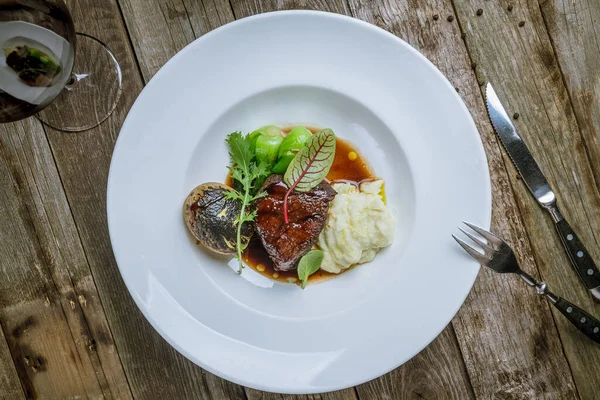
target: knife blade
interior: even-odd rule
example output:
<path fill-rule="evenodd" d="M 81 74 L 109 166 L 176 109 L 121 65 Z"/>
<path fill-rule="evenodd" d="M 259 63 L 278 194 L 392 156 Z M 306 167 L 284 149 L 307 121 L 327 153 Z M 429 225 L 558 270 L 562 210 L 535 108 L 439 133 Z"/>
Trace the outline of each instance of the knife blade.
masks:
<path fill-rule="evenodd" d="M 527 187 L 534 197 L 551 215 L 562 242 L 573 266 L 586 287 L 591 293 L 596 301 L 600 301 L 600 273 L 591 256 L 569 224 L 561 214 L 556 202 L 556 196 L 529 150 L 513 124 L 491 84 L 489 82 L 486 87 L 486 99 L 487 111 L 495 131 L 508 154 Z"/>

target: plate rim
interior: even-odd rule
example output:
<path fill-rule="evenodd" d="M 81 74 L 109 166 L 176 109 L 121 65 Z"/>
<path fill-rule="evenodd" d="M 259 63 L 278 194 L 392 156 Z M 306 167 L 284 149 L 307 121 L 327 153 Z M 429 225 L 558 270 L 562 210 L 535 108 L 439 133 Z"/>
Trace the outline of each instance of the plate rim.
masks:
<path fill-rule="evenodd" d="M 164 74 L 167 67 L 189 52 L 203 40 L 231 28 L 251 21 L 276 17 L 283 15 L 316 16 L 338 19 L 355 24 L 388 37 L 421 60 L 451 91 L 453 96 L 470 122 L 476 137 L 480 144 L 477 148 L 478 155 L 486 171 L 485 178 L 485 215 L 483 228 L 490 229 L 492 214 L 492 195 L 489 165 L 482 138 L 469 110 L 448 79 L 429 59 L 407 42 L 382 28 L 357 18 L 345 15 L 325 11 L 309 10 L 281 10 L 256 14 L 235 20 L 212 30 L 195 39 L 180 50 L 163 65 L 152 77 L 139 93 L 129 110 L 123 122 L 113 149 L 107 182 L 106 211 L 109 237 L 116 264 L 122 279 L 130 295 L 143 316 L 168 344 L 189 360 L 201 368 L 221 378 L 242 386 L 273 393 L 292 394 L 308 394 L 325 393 L 350 388 L 378 378 L 396 369 L 417 355 L 433 342 L 447 327 L 463 305 L 467 297 L 470 293 L 477 278 L 480 268 L 476 269 L 469 283 L 469 289 L 463 296 L 457 307 L 441 329 L 423 346 L 419 348 L 413 355 L 393 366 L 382 373 L 378 372 L 371 374 L 364 379 L 350 384 L 342 385 L 331 385 L 322 390 L 290 388 L 290 390 L 280 390 L 240 379 L 225 372 L 216 369 L 198 359 L 182 347 L 165 332 L 145 307 L 143 302 L 131 288 L 131 284 L 123 273 L 124 269 L 119 262 L 119 257 L 115 248 L 113 236 L 114 229 L 111 216 L 111 210 L 110 205 L 112 176 L 116 173 L 113 167 L 114 154 L 118 151 L 122 133 L 125 129 L 132 114 L 139 104 L 139 100 L 145 90 Z"/>

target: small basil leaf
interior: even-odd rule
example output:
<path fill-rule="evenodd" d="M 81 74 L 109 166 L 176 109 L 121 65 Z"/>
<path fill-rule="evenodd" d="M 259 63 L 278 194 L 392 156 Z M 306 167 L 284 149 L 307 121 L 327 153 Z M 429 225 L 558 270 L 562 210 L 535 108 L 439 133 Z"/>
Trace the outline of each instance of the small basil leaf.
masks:
<path fill-rule="evenodd" d="M 324 252 L 321 250 L 311 250 L 300 259 L 297 271 L 299 279 L 301 280 L 301 287 L 304 289 L 306 286 L 309 276 L 313 274 L 319 270 L 321 264 L 324 257 Z"/>

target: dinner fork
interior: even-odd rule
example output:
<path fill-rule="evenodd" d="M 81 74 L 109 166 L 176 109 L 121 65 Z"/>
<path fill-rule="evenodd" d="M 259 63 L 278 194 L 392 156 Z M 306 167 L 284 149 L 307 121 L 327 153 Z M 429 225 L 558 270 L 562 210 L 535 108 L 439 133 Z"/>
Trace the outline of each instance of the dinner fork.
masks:
<path fill-rule="evenodd" d="M 469 223 L 463 222 L 470 228 L 487 240 L 483 241 L 474 235 L 464 230 L 459 227 L 460 230 L 475 243 L 483 249 L 483 254 L 454 235 L 452 236 L 464 250 L 482 265 L 489 268 L 498 273 L 513 273 L 519 275 L 527 284 L 535 289 L 538 295 L 544 296 L 574 325 L 583 333 L 595 342 L 600 343 L 600 321 L 573 304 L 549 291 L 546 283 L 538 281 L 519 267 L 517 260 L 513 251 L 507 243 L 495 235 L 481 228 Z"/>

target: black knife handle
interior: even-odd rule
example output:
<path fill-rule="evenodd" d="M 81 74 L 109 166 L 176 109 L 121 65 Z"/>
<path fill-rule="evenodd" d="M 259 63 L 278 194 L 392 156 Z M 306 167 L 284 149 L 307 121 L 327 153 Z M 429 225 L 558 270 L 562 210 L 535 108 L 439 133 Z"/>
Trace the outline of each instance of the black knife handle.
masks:
<path fill-rule="evenodd" d="M 591 256 L 587 250 L 566 220 L 563 219 L 555 223 L 557 230 L 571 262 L 577 272 L 587 288 L 590 289 L 598 288 L 600 285 L 600 273 Z"/>
<path fill-rule="evenodd" d="M 600 344 L 600 321 L 573 304 L 562 298 L 558 297 L 557 301 L 553 303 L 558 310 L 574 325 L 584 334 L 594 341 Z"/>

